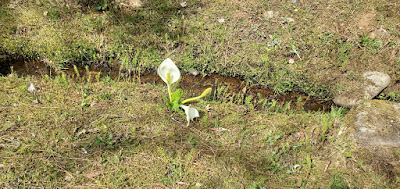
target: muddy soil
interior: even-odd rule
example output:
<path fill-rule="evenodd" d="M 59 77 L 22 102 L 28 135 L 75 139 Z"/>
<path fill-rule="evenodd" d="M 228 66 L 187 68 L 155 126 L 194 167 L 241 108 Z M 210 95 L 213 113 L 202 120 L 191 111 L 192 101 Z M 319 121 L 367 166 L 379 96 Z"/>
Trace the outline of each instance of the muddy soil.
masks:
<path fill-rule="evenodd" d="M 221 86 L 229 89 L 225 93 L 236 94 L 242 93 L 243 97 L 244 98 L 251 95 L 254 97 L 252 102 L 257 102 L 261 98 L 270 101 L 277 101 L 277 103 L 282 105 L 285 104 L 290 103 L 290 108 L 299 108 L 300 105 L 305 111 L 330 111 L 331 106 L 335 104 L 330 100 L 320 99 L 295 92 L 291 92 L 286 94 L 282 94 L 276 95 L 273 90 L 261 85 L 250 85 L 241 78 L 239 77 L 225 77 L 214 73 L 193 75 L 189 73 L 182 73 L 182 77 L 178 87 L 182 88 L 187 93 L 192 96 L 200 94 L 206 89 L 210 87 L 214 89 L 212 91 L 219 90 Z M 73 66 L 66 66 L 62 69 L 56 70 L 37 60 L 11 60 L 0 63 L 0 75 L 7 75 L 11 73 L 14 73 L 21 76 L 44 77 L 45 75 L 54 76 L 62 73 L 66 74 L 71 80 L 77 76 Z M 131 71 L 123 70 L 118 66 L 103 68 L 95 66 L 89 66 L 89 73 L 93 79 L 97 74 L 101 77 L 110 76 L 113 80 L 136 81 L 142 83 L 159 84 L 163 84 L 163 82 L 157 74 L 155 70 L 144 70 L 139 73 Z M 83 67 L 77 67 L 81 77 L 87 75 L 87 70 Z"/>

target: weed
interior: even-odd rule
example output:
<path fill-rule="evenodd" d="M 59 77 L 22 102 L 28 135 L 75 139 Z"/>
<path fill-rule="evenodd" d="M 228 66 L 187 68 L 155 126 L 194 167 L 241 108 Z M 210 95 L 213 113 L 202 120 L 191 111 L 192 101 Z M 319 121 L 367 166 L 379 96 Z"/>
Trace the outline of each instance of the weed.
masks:
<path fill-rule="evenodd" d="M 351 58 L 351 54 L 350 51 L 352 48 L 353 47 L 352 44 L 339 40 L 337 40 L 336 43 L 336 50 L 338 54 L 336 61 L 336 62 L 334 65 L 340 68 L 344 68 L 349 62 Z"/>
<path fill-rule="evenodd" d="M 327 137 L 327 133 L 328 133 L 332 126 L 335 121 L 339 121 L 343 119 L 343 115 L 345 111 L 346 110 L 342 107 L 337 108 L 332 106 L 330 114 L 322 117 L 321 120 L 321 124 L 320 139 L 323 143 L 325 141 Z"/>
<path fill-rule="evenodd" d="M 337 188 L 344 189 L 349 189 L 349 185 L 345 179 L 339 174 L 335 174 L 332 178 L 331 180 L 330 187 L 328 188 L 335 189 L 339 189 Z"/>
<path fill-rule="evenodd" d="M 77 78 L 78 80 L 80 78 L 80 74 L 78 69 L 76 65 L 73 65 L 73 68 Z"/>
<path fill-rule="evenodd" d="M 254 107 L 252 100 L 253 100 L 253 96 L 251 95 L 245 97 L 245 102 L 244 103 L 248 108 L 249 109 L 253 109 Z"/>
<path fill-rule="evenodd" d="M 255 183 L 252 185 L 252 189 L 267 189 L 261 185 L 263 184 L 255 184 Z"/>
<path fill-rule="evenodd" d="M 266 133 L 265 139 L 266 137 L 266 142 L 271 146 L 273 146 L 277 140 L 281 138 L 281 135 L 279 134 L 272 135 L 272 131 L 267 132 L 269 133 Z"/>
<path fill-rule="evenodd" d="M 320 137 L 321 135 L 321 141 L 325 141 L 327 132 L 331 127 L 333 123 L 334 120 L 330 119 L 330 117 L 325 117 L 327 116 L 323 117 L 322 118 L 321 122 L 322 122 L 321 132 Z"/>
<path fill-rule="evenodd" d="M 95 9 L 99 11 L 105 11 L 111 8 L 116 9 L 118 9 L 118 4 L 113 1 L 115 0 L 98 0 L 98 4 L 96 6 L 95 4 Z"/>
<path fill-rule="evenodd" d="M 111 94 L 107 91 L 105 92 L 104 93 L 99 95 L 99 98 L 102 100 L 111 100 Z"/>
<path fill-rule="evenodd" d="M 108 149 L 113 149 L 115 148 L 114 145 L 116 142 L 117 141 L 113 140 L 113 134 L 110 133 L 110 134 L 107 135 L 107 134 L 100 136 L 96 136 L 96 139 L 94 143 L 95 145 L 100 146 L 106 147 Z"/>
<path fill-rule="evenodd" d="M 91 81 L 91 76 L 90 72 L 89 67 L 87 64 L 85 67 L 86 72 L 87 82 L 90 83 Z"/>
<path fill-rule="evenodd" d="M 267 166 L 266 167 L 267 170 L 269 170 L 274 173 L 275 172 L 277 172 L 281 167 L 280 158 L 280 154 L 275 151 L 272 151 L 269 157 L 268 158 L 270 164 Z"/>
<path fill-rule="evenodd" d="M 62 71 L 61 75 L 57 75 L 54 80 L 55 80 L 56 83 L 61 84 L 67 85 L 69 82 L 67 78 L 65 73 L 63 72 Z"/>
<path fill-rule="evenodd" d="M 377 54 L 383 46 L 383 44 L 382 40 L 376 38 L 372 38 L 368 37 L 369 36 L 365 34 L 360 37 L 360 45 L 358 46 L 367 48 L 372 54 Z"/>
<path fill-rule="evenodd" d="M 380 99 L 385 100 L 389 100 L 393 101 L 400 102 L 400 92 L 390 92 L 386 94 L 384 93 L 380 93 L 378 97 Z"/>
<path fill-rule="evenodd" d="M 111 83 L 112 82 L 112 78 L 109 76 L 105 76 L 102 80 L 103 83 Z"/>

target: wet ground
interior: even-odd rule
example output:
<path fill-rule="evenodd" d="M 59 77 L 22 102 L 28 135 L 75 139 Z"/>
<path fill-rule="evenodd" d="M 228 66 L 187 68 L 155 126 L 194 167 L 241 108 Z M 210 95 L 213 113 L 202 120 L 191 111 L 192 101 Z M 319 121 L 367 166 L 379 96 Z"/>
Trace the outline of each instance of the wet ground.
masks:
<path fill-rule="evenodd" d="M 213 99 L 221 101 L 233 101 L 240 104 L 245 103 L 246 97 L 252 96 L 251 103 L 256 104 L 261 99 L 271 102 L 277 101 L 277 104 L 285 105 L 289 104 L 289 108 L 299 108 L 300 105 L 305 111 L 329 111 L 333 104 L 332 100 L 325 100 L 312 97 L 299 93 L 293 92 L 286 94 L 281 94 L 277 95 L 270 89 L 264 86 L 258 85 L 251 85 L 247 83 L 242 79 L 238 77 L 226 77 L 212 73 L 210 74 L 199 74 L 195 75 L 191 73 L 183 73 L 178 86 L 191 96 L 196 96 L 200 94 L 207 88 L 213 88 Z M 73 66 L 65 66 L 65 68 L 56 70 L 48 66 L 43 61 L 31 60 L 13 60 L 11 61 L 4 61 L 0 62 L 0 75 L 6 75 L 13 73 L 24 76 L 43 77 L 46 75 L 53 76 L 63 72 L 70 78 L 76 78 L 76 73 Z M 88 67 L 89 72 L 83 67 L 77 67 L 80 76 L 84 76 L 90 74 L 92 78 L 100 74 L 100 77 L 110 76 L 113 80 L 137 81 L 141 83 L 160 84 L 164 83 L 154 70 L 146 70 L 139 73 L 131 71 L 123 70 L 116 66 L 115 67 L 101 68 L 94 66 Z M 259 103 L 255 108 L 262 108 Z"/>

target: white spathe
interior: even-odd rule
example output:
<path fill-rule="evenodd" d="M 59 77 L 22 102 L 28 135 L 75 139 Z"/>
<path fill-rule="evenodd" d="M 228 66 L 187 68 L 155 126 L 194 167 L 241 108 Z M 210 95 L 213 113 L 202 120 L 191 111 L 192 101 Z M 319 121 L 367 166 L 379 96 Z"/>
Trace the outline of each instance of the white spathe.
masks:
<path fill-rule="evenodd" d="M 195 108 L 191 108 L 190 106 L 183 105 L 179 106 L 184 109 L 188 123 L 187 124 L 188 127 L 191 120 L 192 121 L 194 118 L 199 117 L 199 113 Z"/>
<path fill-rule="evenodd" d="M 170 58 L 168 58 L 164 60 L 158 68 L 157 71 L 158 74 L 162 79 L 168 86 L 174 83 L 179 80 L 180 76 L 180 72 L 176 65 L 174 63 Z M 170 77 L 170 81 L 167 80 L 168 76 L 167 76 L 169 72 Z"/>
<path fill-rule="evenodd" d="M 34 93 L 38 90 L 37 89 L 34 85 L 33 83 L 30 83 L 27 88 L 28 91 L 32 93 Z"/>

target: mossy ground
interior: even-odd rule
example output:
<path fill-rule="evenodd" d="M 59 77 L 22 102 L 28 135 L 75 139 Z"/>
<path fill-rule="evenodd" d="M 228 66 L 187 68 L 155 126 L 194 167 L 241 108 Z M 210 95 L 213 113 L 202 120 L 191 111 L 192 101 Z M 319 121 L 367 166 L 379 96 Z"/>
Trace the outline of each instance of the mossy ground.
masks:
<path fill-rule="evenodd" d="M 354 155 L 352 143 L 340 132 L 340 125 L 343 120 L 343 109 L 334 109 L 328 113 L 286 109 L 254 110 L 251 106 L 220 102 L 207 99 L 193 105 L 201 111 L 201 117 L 186 128 L 186 121 L 182 115 L 168 111 L 162 99 L 166 96 L 166 87 L 105 79 L 94 83 L 78 82 L 61 77 L 43 79 L 10 75 L 0 77 L 0 186 L 9 188 L 24 187 L 102 187 L 189 188 L 193 187 L 222 188 L 280 188 L 284 187 L 325 188 L 394 188 L 399 185 L 399 174 L 387 175 L 364 161 L 362 156 Z M 144 1 L 142 8 L 134 9 L 109 7 L 103 11 L 95 10 L 98 1 L 23 1 L 1 0 L 0 5 L 0 58 L 28 58 L 39 59 L 53 67 L 61 68 L 66 64 L 122 65 L 126 70 L 154 69 L 167 57 L 171 57 L 184 72 L 193 69 L 229 76 L 242 76 L 246 81 L 271 87 L 277 92 L 298 91 L 321 98 L 330 97 L 337 91 L 351 88 L 365 71 L 380 71 L 390 74 L 393 86 L 399 81 L 400 69 L 400 6 L 395 0 L 375 1 L 300 1 L 294 4 L 289 1 L 261 1 L 187 0 L 187 8 L 182 8 L 179 1 L 164 0 Z M 37 94 L 39 104 L 26 89 L 31 82 L 41 89 Z M 391 87 L 390 98 L 397 99 L 399 87 Z M 274 16 L 269 18 L 266 11 L 273 11 Z M 217 21 L 224 17 L 224 22 Z"/>
<path fill-rule="evenodd" d="M 327 113 L 318 112 L 290 111 L 279 113 L 275 111 L 260 111 L 240 105 L 229 103 L 218 103 L 206 99 L 192 105 L 200 110 L 201 118 L 194 121 L 187 128 L 184 116 L 168 110 L 163 100 L 166 94 L 166 86 L 154 86 L 122 81 L 118 82 L 107 79 L 93 83 L 77 82 L 60 77 L 43 79 L 11 75 L 7 77 L 0 77 L 0 115 L 1 119 L 0 152 L 0 186 L 8 188 L 23 187 L 118 187 L 175 188 L 243 188 L 320 187 L 343 188 L 394 187 L 398 182 L 397 175 L 390 178 L 383 173 L 375 172 L 371 164 L 363 164 L 363 159 L 353 156 L 351 143 L 344 136 L 340 135 L 340 125 L 343 120 L 343 109 L 336 109 Z M 26 89 L 32 81 L 39 89 L 35 96 Z"/>
<path fill-rule="evenodd" d="M 221 0 L 213 1 L 189 0 L 184 8 L 179 5 L 180 1 L 166 0 L 142 1 L 142 8 L 127 8 L 123 6 L 116 8 L 114 1 L 103 1 L 109 6 L 103 11 L 96 11 L 99 1 L 48 1 L 44 0 L 34 1 L 7 1 L 3 0 L 0 7 L 1 36 L 0 48 L 2 56 L 39 58 L 50 64 L 60 67 L 64 64 L 122 64 L 124 69 L 134 70 L 139 68 L 154 69 L 165 57 L 170 57 L 185 71 L 196 69 L 203 72 L 213 72 L 229 76 L 241 76 L 249 81 L 271 87 L 278 93 L 292 91 L 298 91 L 322 98 L 331 96 L 338 91 L 346 91 L 354 85 L 358 85 L 357 81 L 365 71 L 379 71 L 390 74 L 393 85 L 400 77 L 400 19 L 398 15 L 400 8 L 396 0 L 374 1 L 303 1 L 296 3 L 289 1 L 227 1 Z M 385 92 L 398 92 L 398 86 Z M 218 22 L 221 17 L 225 22 Z"/>

